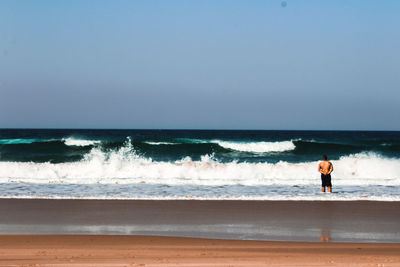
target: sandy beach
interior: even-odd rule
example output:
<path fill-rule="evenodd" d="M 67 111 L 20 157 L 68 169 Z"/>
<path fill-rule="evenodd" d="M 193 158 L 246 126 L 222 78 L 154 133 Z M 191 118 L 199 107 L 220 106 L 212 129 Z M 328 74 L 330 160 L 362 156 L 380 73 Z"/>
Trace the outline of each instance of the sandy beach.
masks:
<path fill-rule="evenodd" d="M 72 235 L 2 235 L 0 239 L 0 266 L 7 266 L 327 266 L 400 266 L 400 244 L 333 243 L 297 242 L 277 242 L 222 240 L 167 237 L 141 236 L 106 236 Z"/>
<path fill-rule="evenodd" d="M 54 266 L 244 266 L 269 266 L 273 265 L 314 266 L 336 265 L 357 266 L 400 266 L 399 207 L 398 202 L 344 201 L 223 201 L 173 200 L 169 201 L 137 200 L 56 200 L 34 199 L 0 199 L 0 266 L 23 266 L 36 264 Z"/>

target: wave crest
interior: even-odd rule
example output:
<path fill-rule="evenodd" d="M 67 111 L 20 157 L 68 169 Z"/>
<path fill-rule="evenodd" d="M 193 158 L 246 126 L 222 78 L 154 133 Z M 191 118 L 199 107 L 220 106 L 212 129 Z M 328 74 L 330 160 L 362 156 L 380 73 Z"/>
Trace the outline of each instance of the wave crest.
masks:
<path fill-rule="evenodd" d="M 102 142 L 98 140 L 89 140 L 79 139 L 69 138 L 65 138 L 61 140 L 63 140 L 65 145 L 70 146 L 89 146 L 94 145 Z"/>
<path fill-rule="evenodd" d="M 225 148 L 238 151 L 258 153 L 259 153 L 281 152 L 294 150 L 296 146 L 295 145 L 292 141 L 267 142 L 246 142 L 248 143 L 240 142 L 232 142 L 217 140 L 212 141 L 212 142 L 217 144 L 222 147 Z"/>
<path fill-rule="evenodd" d="M 53 140 L 45 139 L 0 139 L 0 144 L 6 144 L 4 145 L 13 144 L 29 144 L 37 142 L 46 142 L 51 141 Z"/>
<path fill-rule="evenodd" d="M 145 141 L 144 143 L 152 145 L 176 145 L 179 143 L 165 142 L 157 142 L 149 141 Z"/>

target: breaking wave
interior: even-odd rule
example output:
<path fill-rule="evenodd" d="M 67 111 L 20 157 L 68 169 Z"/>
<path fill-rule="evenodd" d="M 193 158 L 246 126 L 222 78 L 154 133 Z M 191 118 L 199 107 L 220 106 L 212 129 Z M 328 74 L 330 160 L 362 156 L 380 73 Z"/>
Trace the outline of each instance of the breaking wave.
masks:
<path fill-rule="evenodd" d="M 65 144 L 65 145 L 70 146 L 90 146 L 92 145 L 101 143 L 101 141 L 99 140 L 86 140 L 70 138 L 64 138 L 63 140 Z"/>
<path fill-rule="evenodd" d="M 204 155 L 198 160 L 193 160 L 189 157 L 170 162 L 160 161 L 155 161 L 151 158 L 142 156 L 137 153 L 129 140 L 119 149 L 105 151 L 98 147 L 94 147 L 80 161 L 72 162 L 54 163 L 14 162 L 6 161 L 0 162 L 0 183 L 45 183 L 68 184 L 133 184 L 138 183 L 176 185 L 309 185 L 320 184 L 319 175 L 316 169 L 318 161 L 294 163 L 282 161 L 276 163 L 260 162 L 220 162 L 211 155 Z M 400 185 L 400 159 L 387 158 L 374 153 L 358 153 L 341 157 L 333 162 L 335 169 L 333 176 L 336 185 L 383 185 L 396 186 Z M 83 140 L 74 140 L 75 144 L 84 145 Z M 281 150 L 285 147 L 280 141 Z M 288 149 L 292 146 L 288 143 L 286 147 Z"/>
<path fill-rule="evenodd" d="M 165 142 L 159 142 L 145 141 L 147 142 L 143 142 L 151 145 L 176 145 L 180 143 Z"/>
<path fill-rule="evenodd" d="M 225 148 L 238 151 L 258 153 L 282 152 L 287 151 L 294 150 L 296 147 L 293 141 L 268 142 L 232 142 L 217 140 L 215 140 L 210 142 L 215 143 L 224 148 Z"/>

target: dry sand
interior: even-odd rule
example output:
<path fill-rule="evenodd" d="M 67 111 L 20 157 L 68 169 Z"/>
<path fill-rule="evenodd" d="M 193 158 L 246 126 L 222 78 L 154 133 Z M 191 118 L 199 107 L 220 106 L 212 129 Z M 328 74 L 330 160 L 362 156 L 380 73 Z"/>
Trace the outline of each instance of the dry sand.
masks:
<path fill-rule="evenodd" d="M 341 243 L 245 241 L 205 239 L 166 237 L 136 236 L 71 235 L 1 235 L 0 240 L 0 266 L 400 266 L 400 244 Z"/>

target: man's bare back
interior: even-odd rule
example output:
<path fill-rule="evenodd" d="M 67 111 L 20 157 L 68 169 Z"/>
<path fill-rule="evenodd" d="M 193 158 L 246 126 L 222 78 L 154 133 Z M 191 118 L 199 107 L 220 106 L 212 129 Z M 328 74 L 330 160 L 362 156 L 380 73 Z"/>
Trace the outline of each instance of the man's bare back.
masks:
<path fill-rule="evenodd" d="M 333 170 L 333 166 L 332 163 L 327 160 L 327 156 L 325 154 L 323 157 L 323 161 L 319 163 L 318 168 L 318 170 L 321 174 L 322 188 L 322 192 L 325 192 L 325 187 L 328 187 L 329 192 L 332 192 L 331 175 L 329 174 L 331 174 Z"/>
<path fill-rule="evenodd" d="M 322 161 L 319 165 L 319 172 L 322 174 L 326 175 L 330 174 L 333 170 L 333 166 L 332 163 L 326 160 Z"/>

